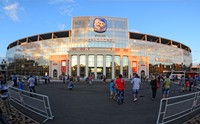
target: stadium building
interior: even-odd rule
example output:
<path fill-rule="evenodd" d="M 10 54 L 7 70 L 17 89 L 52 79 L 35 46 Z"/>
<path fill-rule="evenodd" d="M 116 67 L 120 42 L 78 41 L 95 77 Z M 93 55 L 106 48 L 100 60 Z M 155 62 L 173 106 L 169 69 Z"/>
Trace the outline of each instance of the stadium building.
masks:
<path fill-rule="evenodd" d="M 79 76 L 82 77 L 94 75 L 96 79 L 104 75 L 108 78 L 114 78 L 122 73 L 125 78 L 129 78 L 132 74 L 134 72 L 138 73 L 141 77 L 148 76 L 153 73 L 160 73 L 164 70 L 181 70 L 191 66 L 192 62 L 191 49 L 187 46 L 179 42 L 157 36 L 135 32 L 129 32 L 128 27 L 128 19 L 124 18 L 93 16 L 86 16 L 81 17 L 72 17 L 72 26 L 71 30 L 67 30 L 40 34 L 23 38 L 15 41 L 8 45 L 7 49 L 6 58 L 9 64 L 8 69 L 9 74 L 15 73 L 19 75 L 47 75 L 54 78 L 57 78 L 61 75 Z"/>

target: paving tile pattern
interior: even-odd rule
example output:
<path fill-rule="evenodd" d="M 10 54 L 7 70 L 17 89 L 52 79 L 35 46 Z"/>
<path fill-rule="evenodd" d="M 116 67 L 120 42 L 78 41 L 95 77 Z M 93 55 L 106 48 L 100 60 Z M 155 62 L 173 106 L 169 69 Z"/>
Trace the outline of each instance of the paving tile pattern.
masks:
<path fill-rule="evenodd" d="M 26 115 L 22 113 L 12 106 L 11 109 L 11 110 L 13 114 L 12 115 L 12 119 L 9 118 L 9 117 L 3 108 L 2 107 L 3 113 L 4 118 L 8 121 L 8 124 L 39 124 L 39 123 Z"/>

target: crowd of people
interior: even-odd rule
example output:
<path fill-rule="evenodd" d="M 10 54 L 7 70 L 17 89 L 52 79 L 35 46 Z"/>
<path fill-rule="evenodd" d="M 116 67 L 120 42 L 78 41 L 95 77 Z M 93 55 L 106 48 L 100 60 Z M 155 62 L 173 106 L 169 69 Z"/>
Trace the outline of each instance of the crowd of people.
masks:
<path fill-rule="evenodd" d="M 156 74 L 151 76 L 150 77 L 147 82 L 150 84 L 151 88 L 152 95 L 151 98 L 153 102 L 156 97 L 156 95 L 158 88 L 162 88 L 162 97 L 164 98 L 168 98 L 169 96 L 170 90 L 173 80 L 169 78 L 169 75 L 166 75 L 165 78 L 162 76 Z M 118 100 L 117 101 L 117 102 L 119 105 L 123 103 L 124 103 L 124 92 L 126 85 L 126 83 L 121 74 L 120 74 L 118 78 L 114 80 L 111 80 L 110 85 L 110 99 Z M 182 76 L 180 80 L 177 80 L 181 88 L 181 92 L 190 91 L 196 91 L 197 89 L 197 85 L 199 84 L 199 80 L 198 76 L 197 76 L 192 77 Z M 135 103 L 138 99 L 138 94 L 140 90 L 140 86 L 143 81 L 141 79 L 138 75 L 139 74 L 134 73 L 132 78 L 131 79 L 132 88 L 133 100 Z"/>
<path fill-rule="evenodd" d="M 132 86 L 132 98 L 135 103 L 138 99 L 138 95 L 140 91 L 141 84 L 145 81 L 148 82 L 151 87 L 151 94 L 152 92 L 151 98 L 153 102 L 156 97 L 156 95 L 158 88 L 162 88 L 162 97 L 165 98 L 169 97 L 170 90 L 173 80 L 170 79 L 168 75 L 164 78 L 162 76 L 158 75 L 152 75 L 150 76 L 148 81 L 144 80 L 141 80 L 140 76 L 136 73 L 133 73 L 130 83 Z M 127 83 L 127 82 L 123 77 L 120 73 L 116 79 L 111 79 L 109 86 L 110 93 L 109 94 L 109 98 L 114 100 L 117 101 L 117 104 L 120 105 L 124 103 L 125 99 L 125 91 Z M 197 86 L 199 83 L 199 77 L 197 76 L 192 77 L 182 76 L 180 80 L 178 80 L 178 82 L 180 86 L 180 91 L 182 92 L 193 91 L 197 90 Z M 0 76 L 0 95 L 3 106 L 6 108 L 6 111 L 10 119 L 12 119 L 12 112 L 10 106 L 8 90 L 8 86 L 6 85 L 4 77 Z M 63 83 L 66 83 L 69 90 L 73 89 L 76 83 L 80 83 L 81 81 L 80 77 L 78 76 L 75 77 L 67 75 L 68 76 L 62 76 Z M 27 80 L 27 84 L 30 92 L 36 93 L 35 85 L 36 86 L 38 82 L 38 81 L 36 77 L 32 75 L 31 74 Z M 21 90 L 25 90 L 24 85 L 24 83 L 21 78 L 17 79 L 19 78 L 14 74 L 12 80 L 14 84 L 14 86 L 19 88 Z M 94 75 L 92 76 L 86 76 L 84 79 L 85 85 L 89 84 L 89 86 L 92 86 L 94 79 Z M 106 76 L 103 76 L 102 80 L 102 84 L 106 84 Z M 5 120 L 1 115 L 0 117 L 1 122 Z M 0 108 L 0 116 L 2 112 Z"/>
<path fill-rule="evenodd" d="M 8 91 L 9 87 L 12 86 L 16 87 L 17 88 L 23 92 L 24 89 L 25 91 L 25 84 L 24 80 L 26 80 L 27 84 L 26 84 L 28 88 L 29 91 L 35 93 L 36 93 L 35 86 L 37 85 L 38 79 L 36 76 L 30 75 L 29 78 L 23 79 L 22 81 L 22 77 L 20 77 L 15 74 L 13 74 L 12 77 L 13 86 L 11 82 L 11 84 L 7 84 L 6 77 L 5 75 L 0 75 L 0 99 L 1 97 L 0 104 L 0 123 L 7 124 L 8 124 L 8 119 L 11 120 L 13 119 L 13 115 L 15 115 L 16 114 L 12 112 L 10 102 L 10 95 Z M 33 96 L 32 93 L 30 93 L 31 98 Z M 4 110 L 6 113 L 6 115 L 3 114 Z"/>
<path fill-rule="evenodd" d="M 132 84 L 132 88 L 133 100 L 135 103 L 138 99 L 138 96 L 142 82 L 148 82 L 151 87 L 151 91 L 152 93 L 151 98 L 153 102 L 156 97 L 156 95 L 158 88 L 162 88 L 162 97 L 165 98 L 169 97 L 170 90 L 172 82 L 176 81 L 171 79 L 170 79 L 169 75 L 165 75 L 165 77 L 161 75 L 155 74 L 156 75 L 151 75 L 148 79 L 142 80 L 140 76 L 137 74 L 135 73 L 134 72 L 130 82 Z M 124 94 L 126 86 L 126 82 L 127 83 L 121 74 L 115 79 L 111 79 L 109 86 L 110 93 L 109 94 L 110 99 L 116 100 L 119 105 L 124 103 Z M 188 78 L 184 76 L 182 76 L 180 80 L 175 80 L 180 84 L 181 90 L 181 92 L 195 90 L 199 80 L 198 76 Z M 79 76 L 75 77 L 67 75 L 69 76 L 63 76 L 63 83 L 67 83 L 67 86 L 70 90 L 74 88 L 74 84 L 79 83 L 80 83 L 80 78 Z M 92 86 L 94 79 L 94 75 L 90 76 L 86 76 L 84 79 L 85 85 L 87 85 Z M 102 84 L 106 84 L 106 76 L 102 76 Z"/>
<path fill-rule="evenodd" d="M 198 90 L 197 89 L 197 85 L 199 84 L 199 78 L 196 74 L 196 76 L 191 77 L 193 76 L 185 76 L 187 77 L 183 76 L 182 76 L 179 83 L 181 88 L 180 87 L 181 92 L 194 91 Z"/>

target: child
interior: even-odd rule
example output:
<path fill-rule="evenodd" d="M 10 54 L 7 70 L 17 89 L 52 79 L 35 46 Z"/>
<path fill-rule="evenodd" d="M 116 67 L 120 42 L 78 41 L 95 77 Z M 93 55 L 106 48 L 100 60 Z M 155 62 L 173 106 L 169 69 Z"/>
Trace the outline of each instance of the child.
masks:
<path fill-rule="evenodd" d="M 68 84 L 68 89 L 71 90 L 72 90 L 74 86 L 73 82 L 73 78 L 70 78 L 70 82 Z"/>
<path fill-rule="evenodd" d="M 190 84 L 188 80 L 186 80 L 185 85 L 185 90 L 188 91 L 189 91 L 189 86 Z"/>
<path fill-rule="evenodd" d="M 24 88 L 23 83 L 21 79 L 19 79 L 18 86 L 19 89 L 24 90 Z"/>
<path fill-rule="evenodd" d="M 111 80 L 110 85 L 110 99 L 114 99 L 114 101 L 116 96 L 114 84 L 114 80 Z"/>

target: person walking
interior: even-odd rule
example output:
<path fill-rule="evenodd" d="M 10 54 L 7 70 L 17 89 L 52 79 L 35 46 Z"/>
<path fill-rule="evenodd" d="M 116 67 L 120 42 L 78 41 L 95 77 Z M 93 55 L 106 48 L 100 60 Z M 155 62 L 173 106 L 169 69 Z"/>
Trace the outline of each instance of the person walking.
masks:
<path fill-rule="evenodd" d="M 115 100 L 116 94 L 116 88 L 115 90 L 114 80 L 112 79 L 109 86 L 110 86 L 110 99 L 111 99 Z"/>
<path fill-rule="evenodd" d="M 194 83 L 194 79 L 191 75 L 189 78 L 189 91 L 192 91 L 193 85 Z"/>
<path fill-rule="evenodd" d="M 17 86 L 17 76 L 14 72 L 13 77 L 14 86 Z"/>
<path fill-rule="evenodd" d="M 120 76 L 116 79 L 115 84 L 115 86 L 117 94 L 117 102 L 119 106 L 121 104 L 124 103 L 124 91 L 126 83 L 125 83 L 124 79 L 123 79 L 121 74 L 118 75 Z"/>
<path fill-rule="evenodd" d="M 188 79 L 186 79 L 185 84 L 185 90 L 186 92 L 190 90 L 189 89 L 190 84 Z"/>
<path fill-rule="evenodd" d="M 24 85 L 21 79 L 19 79 L 18 86 L 18 87 L 20 90 L 24 90 Z"/>
<path fill-rule="evenodd" d="M 29 79 L 28 80 L 29 88 L 30 92 L 32 92 L 36 93 L 35 88 L 35 80 L 33 76 L 31 75 Z M 31 96 L 32 96 L 32 95 L 31 94 Z"/>
<path fill-rule="evenodd" d="M 194 78 L 194 91 L 197 91 L 197 87 L 199 83 L 199 77 L 196 75 Z"/>
<path fill-rule="evenodd" d="M 132 86 L 133 94 L 133 98 L 134 102 L 136 102 L 138 98 L 139 89 L 140 89 L 141 80 L 138 75 L 139 74 L 135 74 L 135 75 L 131 82 Z"/>
<path fill-rule="evenodd" d="M 6 82 L 1 79 L 3 78 L 0 78 L 0 96 L 2 100 L 3 104 L 4 109 L 5 107 L 6 112 L 9 117 L 9 119 L 13 119 L 12 114 L 10 102 L 9 92 L 8 91 L 8 86 L 4 83 Z"/>
<path fill-rule="evenodd" d="M 66 76 L 63 75 L 62 78 L 64 84 L 66 79 Z"/>
<path fill-rule="evenodd" d="M 163 83 L 163 98 L 167 98 L 169 95 L 170 88 L 171 84 L 171 80 L 170 80 L 168 75 L 167 74 L 166 78 Z"/>
<path fill-rule="evenodd" d="M 103 75 L 103 80 L 102 78 L 103 84 L 106 84 L 106 77 L 107 76 Z"/>
<path fill-rule="evenodd" d="M 180 80 L 179 84 L 181 88 L 181 92 L 184 92 L 185 90 L 185 79 L 184 75 L 182 75 Z"/>
<path fill-rule="evenodd" d="M 152 78 L 150 82 L 151 87 L 152 91 L 152 100 L 154 100 L 155 99 L 158 86 L 158 81 L 155 76 L 152 76 Z"/>

